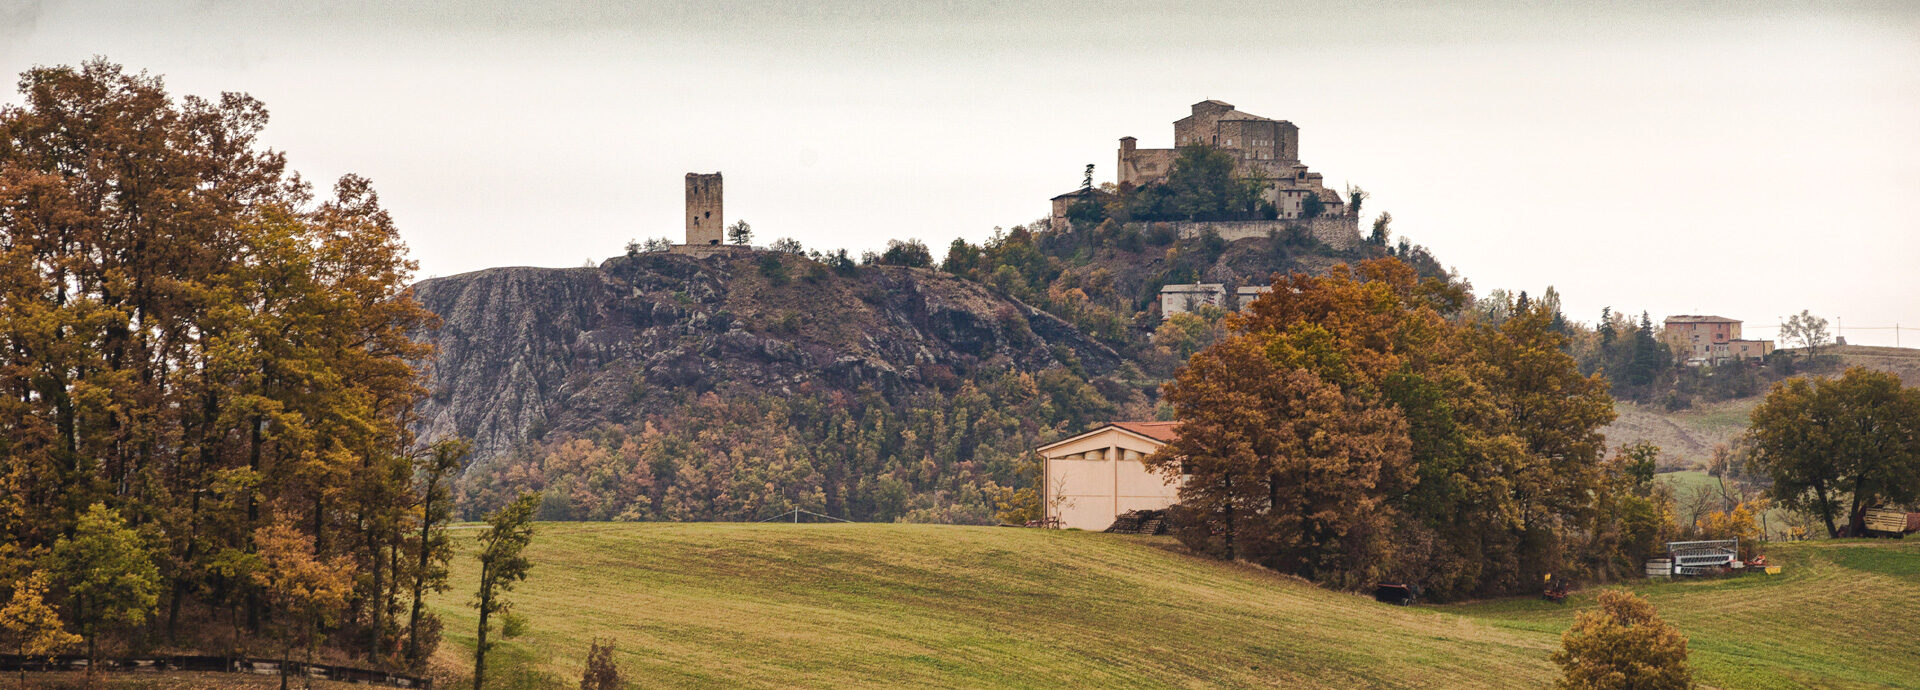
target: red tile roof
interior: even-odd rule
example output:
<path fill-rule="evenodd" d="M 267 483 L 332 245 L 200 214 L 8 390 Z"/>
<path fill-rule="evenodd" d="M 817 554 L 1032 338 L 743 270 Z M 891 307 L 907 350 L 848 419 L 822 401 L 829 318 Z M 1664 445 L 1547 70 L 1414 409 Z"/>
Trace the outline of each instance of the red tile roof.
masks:
<path fill-rule="evenodd" d="M 1170 442 L 1178 438 L 1177 422 L 1112 422 L 1110 425 L 1163 442 Z"/>

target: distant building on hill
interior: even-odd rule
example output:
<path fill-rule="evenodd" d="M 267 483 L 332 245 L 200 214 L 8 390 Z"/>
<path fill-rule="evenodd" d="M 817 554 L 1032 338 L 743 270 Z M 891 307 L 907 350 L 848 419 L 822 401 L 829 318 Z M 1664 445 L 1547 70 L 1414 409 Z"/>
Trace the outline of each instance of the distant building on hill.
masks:
<path fill-rule="evenodd" d="M 1272 204 L 1276 217 L 1271 220 L 1208 221 L 1160 221 L 1149 224 L 1171 230 L 1180 238 L 1195 238 L 1209 231 L 1227 240 L 1264 237 L 1297 229 L 1335 249 L 1351 249 L 1360 243 L 1358 219 L 1338 192 L 1325 186 L 1322 174 L 1310 170 L 1299 158 L 1299 128 L 1286 120 L 1274 120 L 1236 110 L 1235 106 L 1215 99 L 1192 104 L 1190 115 L 1174 122 L 1174 148 L 1139 148 L 1135 137 L 1120 138 L 1116 185 L 1124 190 L 1161 182 L 1170 175 L 1179 157 L 1178 146 L 1209 145 L 1234 159 L 1234 177 L 1258 182 L 1263 200 Z M 1085 188 L 1052 198 L 1050 222 L 1057 228 L 1069 224 L 1069 211 L 1081 201 L 1105 201 L 1103 192 Z"/>
<path fill-rule="evenodd" d="M 1688 364 L 1697 365 L 1729 360 L 1762 359 L 1773 350 L 1773 341 L 1742 339 L 1741 334 L 1742 321 L 1719 316 L 1705 315 L 1676 315 L 1665 318 L 1663 336 L 1668 345 Z"/>
<path fill-rule="evenodd" d="M 1190 115 L 1174 122 L 1174 146 L 1205 145 L 1220 149 L 1235 160 L 1235 177 L 1262 181 L 1265 199 L 1274 204 L 1282 220 L 1304 218 L 1308 196 L 1319 198 L 1324 216 L 1346 215 L 1346 204 L 1337 191 L 1324 187 L 1322 175 L 1309 169 L 1299 158 L 1299 128 L 1287 120 L 1273 120 L 1237 110 L 1233 105 L 1215 99 L 1192 104 Z M 1178 149 L 1137 149 L 1137 140 L 1131 136 L 1121 138 L 1118 159 L 1118 184 L 1139 186 L 1164 180 L 1170 174 L 1179 155 Z"/>
<path fill-rule="evenodd" d="M 1048 525 L 1101 531 L 1112 525 L 1116 517 L 1128 511 L 1165 509 L 1177 502 L 1180 481 L 1147 470 L 1141 459 L 1177 438 L 1176 422 L 1114 422 L 1035 450 L 1044 458 L 1040 494 Z"/>
<path fill-rule="evenodd" d="M 1272 292 L 1273 288 L 1269 285 L 1262 285 L 1258 286 L 1244 286 L 1236 289 L 1236 308 L 1243 313 L 1248 311 L 1254 301 Z"/>
<path fill-rule="evenodd" d="M 1206 306 L 1224 308 L 1227 291 L 1223 283 L 1204 283 L 1202 284 L 1165 284 L 1160 291 L 1161 316 L 1164 319 L 1180 313 L 1189 313 Z"/>
<path fill-rule="evenodd" d="M 721 172 L 709 174 L 686 173 L 686 245 L 720 245 L 724 242 L 723 183 Z"/>

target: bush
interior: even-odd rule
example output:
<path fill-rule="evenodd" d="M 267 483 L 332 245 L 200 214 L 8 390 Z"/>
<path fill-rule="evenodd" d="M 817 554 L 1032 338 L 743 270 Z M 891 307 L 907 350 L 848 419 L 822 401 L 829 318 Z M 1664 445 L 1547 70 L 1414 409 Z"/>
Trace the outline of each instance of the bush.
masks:
<path fill-rule="evenodd" d="M 788 272 L 778 253 L 765 253 L 760 255 L 757 263 L 759 272 L 772 286 L 782 286 L 787 284 L 790 280 Z"/>
<path fill-rule="evenodd" d="M 1582 612 L 1572 627 L 1562 636 L 1563 648 L 1552 655 L 1553 660 L 1563 668 L 1563 676 L 1556 685 L 1563 688 L 1656 689 L 1693 687 L 1686 639 L 1677 629 L 1661 620 L 1646 599 L 1623 590 L 1608 590 L 1600 594 L 1600 609 Z"/>
<path fill-rule="evenodd" d="M 622 686 L 617 666 L 613 660 L 614 644 L 608 640 L 604 645 L 597 639 L 592 643 L 586 659 L 585 669 L 579 686 L 581 690 L 617 690 Z"/>
<path fill-rule="evenodd" d="M 904 241 L 896 240 L 889 240 L 886 251 L 877 258 L 878 264 L 924 268 L 931 267 L 933 263 L 929 248 L 918 239 L 909 239 Z"/>
<path fill-rule="evenodd" d="M 527 634 L 529 627 L 529 623 L 526 617 L 518 614 L 508 613 L 503 615 L 501 627 L 501 637 L 508 639 L 517 638 Z"/>

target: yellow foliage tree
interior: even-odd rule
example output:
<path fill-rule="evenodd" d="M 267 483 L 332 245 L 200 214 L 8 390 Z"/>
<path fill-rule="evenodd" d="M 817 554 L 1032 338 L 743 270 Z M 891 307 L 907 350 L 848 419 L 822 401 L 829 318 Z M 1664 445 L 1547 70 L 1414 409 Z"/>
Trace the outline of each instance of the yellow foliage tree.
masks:
<path fill-rule="evenodd" d="M 67 632 L 58 615 L 44 600 L 49 578 L 45 571 L 36 571 L 18 584 L 6 606 L 0 609 L 0 632 L 5 632 L 11 643 L 11 647 L 20 657 L 51 657 L 81 642 L 80 636 Z M 25 667 L 23 663 L 21 671 L 21 682 L 25 685 Z"/>
<path fill-rule="evenodd" d="M 1692 673 L 1688 661 L 1687 640 L 1677 629 L 1661 620 L 1653 608 L 1645 599 L 1624 590 L 1607 590 L 1600 594 L 1600 609 L 1581 612 L 1575 623 L 1562 637 L 1563 647 L 1551 657 L 1564 670 L 1557 687 L 1586 689 L 1653 690 L 1693 687 Z"/>
<path fill-rule="evenodd" d="M 352 563 L 344 558 L 322 560 L 314 555 L 313 540 L 301 531 L 284 523 L 276 523 L 256 530 L 254 542 L 262 565 L 253 572 L 254 581 L 267 595 L 270 602 L 288 618 L 281 635 L 285 658 L 291 656 L 292 646 L 297 638 L 304 638 L 310 662 L 324 627 L 331 624 L 335 615 L 345 607 L 352 588 Z M 283 663 L 281 677 L 282 689 L 287 686 L 287 669 Z"/>

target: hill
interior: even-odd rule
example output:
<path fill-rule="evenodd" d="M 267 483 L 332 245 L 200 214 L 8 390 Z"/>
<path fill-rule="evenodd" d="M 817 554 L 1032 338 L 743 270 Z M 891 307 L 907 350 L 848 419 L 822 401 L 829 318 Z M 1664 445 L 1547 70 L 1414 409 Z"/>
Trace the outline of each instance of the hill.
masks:
<path fill-rule="evenodd" d="M 834 686 L 873 685 L 1056 687 L 1299 686 L 1541 686 L 1556 674 L 1547 656 L 1576 611 L 1593 603 L 1590 590 L 1563 607 L 1522 599 L 1430 608 L 1398 608 L 1251 567 L 1193 558 L 1166 539 L 1077 532 L 920 525 L 707 524 L 543 524 L 530 552 L 536 569 L 515 596 L 531 632 L 504 645 L 502 663 L 516 670 L 576 679 L 589 641 L 597 635 L 615 640 L 624 672 L 652 686 Z M 1784 576 L 1636 586 L 1691 638 L 1701 681 L 1729 688 L 1822 685 L 1902 685 L 1920 677 L 1920 619 L 1886 614 L 1920 605 L 1920 542 L 1776 544 L 1771 554 L 1788 564 Z M 455 560 L 452 591 L 434 599 L 434 609 L 448 621 L 442 663 L 450 668 L 469 658 L 475 616 L 466 605 L 477 576 L 469 553 Z"/>
<path fill-rule="evenodd" d="M 1685 469 L 1708 458 L 1716 445 L 1733 443 L 1746 431 L 1750 412 L 1764 398 L 1765 386 L 1756 395 L 1693 405 L 1681 410 L 1668 410 L 1657 404 L 1642 404 L 1623 400 L 1616 405 L 1617 420 L 1603 430 L 1611 447 L 1642 441 L 1648 441 L 1660 446 L 1667 456 L 1662 462 L 1664 467 Z M 1828 348 L 1816 376 L 1834 375 L 1848 367 L 1856 366 L 1896 374 L 1908 386 L 1920 386 L 1920 349 L 1848 345 Z"/>
<path fill-rule="evenodd" d="M 844 276 L 797 255 L 744 251 L 707 258 L 660 253 L 615 257 L 594 268 L 499 268 L 422 281 L 414 289 L 416 298 L 443 323 L 416 336 L 437 347 L 429 368 L 431 396 L 419 406 L 416 430 L 429 438 L 458 434 L 474 440 L 474 460 L 483 461 L 550 432 L 580 432 L 606 422 L 626 422 L 683 406 L 688 395 L 743 390 L 795 391 L 811 384 L 843 391 L 866 387 L 894 395 L 937 386 L 945 379 L 999 366 L 1030 372 L 1060 367 L 1070 358 L 1093 378 L 1110 374 L 1121 364 L 1118 355 L 1051 315 L 935 270 L 872 266 Z M 763 257 L 778 268 L 761 270 Z"/>
<path fill-rule="evenodd" d="M 429 396 L 416 407 L 411 427 L 423 439 L 470 437 L 476 449 L 457 486 L 462 514 L 471 519 L 528 489 L 544 491 L 543 520 L 751 520 L 799 508 L 857 520 L 990 524 L 1007 505 L 1031 505 L 1010 492 L 1034 485 L 1029 449 L 1104 420 L 1155 418 L 1159 388 L 1181 360 L 1153 339 L 1160 284 L 1201 278 L 1245 282 L 1279 271 L 1314 270 L 1387 250 L 1333 251 L 1304 236 L 1250 238 L 1231 243 L 1209 234 L 1186 239 L 1106 226 L 1033 232 L 1017 227 L 976 248 L 958 241 L 938 270 L 922 245 L 855 264 L 844 255 L 737 249 L 706 257 L 639 251 L 592 266 L 568 269 L 502 268 L 422 281 L 413 294 L 441 323 L 413 335 L 437 347 L 427 366 Z M 1221 330 L 1214 316 L 1193 342 L 1204 345 Z"/>

